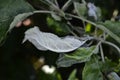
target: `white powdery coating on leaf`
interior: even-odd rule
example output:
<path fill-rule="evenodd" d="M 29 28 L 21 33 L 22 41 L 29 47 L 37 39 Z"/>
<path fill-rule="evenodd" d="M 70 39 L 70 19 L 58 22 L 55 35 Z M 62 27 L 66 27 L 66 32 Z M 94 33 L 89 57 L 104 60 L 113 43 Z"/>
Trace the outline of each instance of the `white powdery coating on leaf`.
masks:
<path fill-rule="evenodd" d="M 83 45 L 86 41 L 81 41 L 77 39 L 73 38 L 75 37 L 69 36 L 61 38 L 54 34 L 50 33 L 48 33 L 40 31 L 38 27 L 33 27 L 35 28 L 32 28 L 26 31 L 25 33 L 25 37 L 23 41 L 24 42 L 27 40 L 29 40 L 37 49 L 42 50 L 49 50 L 55 52 L 69 52 L 74 50 L 78 48 Z"/>

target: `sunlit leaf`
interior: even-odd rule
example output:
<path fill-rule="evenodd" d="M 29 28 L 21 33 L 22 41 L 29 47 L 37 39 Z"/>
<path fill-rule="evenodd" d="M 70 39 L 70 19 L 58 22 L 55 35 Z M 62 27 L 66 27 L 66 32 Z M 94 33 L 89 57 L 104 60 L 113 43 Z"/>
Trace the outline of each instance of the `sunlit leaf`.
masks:
<path fill-rule="evenodd" d="M 98 58 L 94 56 L 94 57 L 91 58 L 90 61 L 86 62 L 85 66 L 83 70 L 82 77 L 83 79 L 81 80 L 103 80 L 103 77 L 101 72 L 100 67 L 98 60 Z"/>
<path fill-rule="evenodd" d="M 0 19 L 0 42 L 3 40 L 9 28 L 9 26 L 13 20 L 15 16 L 22 13 L 29 12 L 34 10 L 33 7 L 24 0 L 0 0 L 0 16 L 1 14 Z"/>
<path fill-rule="evenodd" d="M 88 33 L 91 32 L 92 26 L 90 23 L 87 23 L 85 27 L 85 31 Z"/>
<path fill-rule="evenodd" d="M 38 27 L 34 27 L 30 29 L 25 32 L 25 37 L 23 41 L 24 43 L 27 39 L 28 40 L 32 43 L 33 43 L 33 44 L 37 49 L 42 50 L 48 50 L 56 52 L 69 52 L 74 50 L 78 48 L 83 45 L 86 41 L 81 41 L 77 39 L 72 36 L 68 36 L 64 37 L 61 38 L 54 34 L 50 33 L 48 33 L 40 31 Z"/>
<path fill-rule="evenodd" d="M 84 62 L 89 61 L 90 58 L 94 51 L 95 47 L 96 46 L 91 46 L 93 47 L 82 48 L 82 47 L 78 49 L 72 53 L 66 54 L 61 54 L 61 55 L 58 60 L 57 62 L 56 62 L 58 67 L 68 67 L 72 65 L 77 63 L 81 63 Z"/>

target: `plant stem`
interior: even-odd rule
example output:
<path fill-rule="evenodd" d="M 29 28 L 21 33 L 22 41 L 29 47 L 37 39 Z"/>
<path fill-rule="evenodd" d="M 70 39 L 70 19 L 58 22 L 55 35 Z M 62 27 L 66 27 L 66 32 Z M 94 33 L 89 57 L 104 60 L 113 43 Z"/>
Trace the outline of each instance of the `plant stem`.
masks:
<path fill-rule="evenodd" d="M 57 1 L 58 0 L 55 0 L 55 3 L 58 8 L 59 6 L 59 5 Z"/>
<path fill-rule="evenodd" d="M 103 41 L 101 42 L 112 46 L 116 49 L 117 49 L 118 53 L 119 51 L 119 57 L 120 55 L 120 48 L 114 44 L 110 42 L 106 41 Z"/>
<path fill-rule="evenodd" d="M 64 11 L 72 4 L 72 0 L 68 0 L 63 6 L 63 7 L 60 9 Z"/>
<path fill-rule="evenodd" d="M 104 26 L 99 24 L 97 24 L 82 17 L 70 14 L 66 13 L 66 15 L 76 18 L 89 23 L 93 25 L 106 32 L 119 43 L 120 43 L 120 38 L 108 29 Z"/>
<path fill-rule="evenodd" d="M 33 11 L 33 15 L 35 13 L 41 13 L 52 14 L 54 12 L 50 11 L 41 10 L 39 11 Z"/>
<path fill-rule="evenodd" d="M 102 45 L 100 43 L 100 49 L 101 57 L 104 64 L 105 62 L 104 53 L 103 52 Z"/>

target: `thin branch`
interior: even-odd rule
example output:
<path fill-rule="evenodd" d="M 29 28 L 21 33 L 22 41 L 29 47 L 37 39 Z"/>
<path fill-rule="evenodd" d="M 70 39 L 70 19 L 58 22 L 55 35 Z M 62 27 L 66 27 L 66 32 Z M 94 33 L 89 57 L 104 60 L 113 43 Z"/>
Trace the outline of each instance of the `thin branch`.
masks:
<path fill-rule="evenodd" d="M 72 0 L 68 0 L 63 6 L 63 7 L 60 9 L 64 11 L 72 4 Z"/>
<path fill-rule="evenodd" d="M 105 44 L 107 44 L 113 47 L 118 51 L 118 52 L 120 56 L 120 48 L 116 45 L 112 43 L 99 38 L 93 37 L 91 38 L 94 39 L 100 42 L 97 44 L 100 45 L 101 43 L 101 42 Z"/>
<path fill-rule="evenodd" d="M 44 0 L 47 2 L 54 8 L 57 10 L 59 10 L 59 7 L 58 7 L 50 1 L 48 0 Z"/>
<path fill-rule="evenodd" d="M 65 17 L 65 15 L 63 11 L 62 10 L 61 11 L 59 7 L 54 4 L 50 1 L 48 0 L 44 0 L 46 1 L 52 6 L 53 10 L 57 11 L 57 13 L 64 17 Z"/>
<path fill-rule="evenodd" d="M 66 15 L 76 18 L 89 23 L 92 24 L 92 25 L 97 27 L 102 30 L 106 32 L 119 43 L 120 43 L 120 38 L 108 29 L 104 26 L 99 24 L 97 24 L 82 17 L 70 14 L 66 13 Z"/>
<path fill-rule="evenodd" d="M 82 2 L 83 4 L 87 4 L 85 0 L 82 0 Z"/>
<path fill-rule="evenodd" d="M 104 53 L 103 52 L 102 45 L 100 43 L 100 50 L 102 61 L 105 63 Z"/>
<path fill-rule="evenodd" d="M 120 54 L 120 48 L 114 44 L 110 42 L 106 41 L 103 41 L 101 42 L 112 46 L 119 52 L 119 56 Z"/>
<path fill-rule="evenodd" d="M 55 3 L 58 8 L 59 6 L 58 1 L 56 0 L 55 1 Z"/>
<path fill-rule="evenodd" d="M 33 15 L 35 13 L 41 13 L 52 14 L 54 12 L 51 11 L 42 10 L 38 11 L 33 11 Z"/>
<path fill-rule="evenodd" d="M 68 29 L 72 35 L 73 35 L 77 38 L 78 38 L 77 34 L 75 34 L 68 26 Z M 68 25 L 72 28 L 73 28 L 72 24 L 68 21 Z"/>
<path fill-rule="evenodd" d="M 85 29 L 85 25 L 86 27 L 85 22 L 85 21 L 82 21 L 84 29 Z"/>

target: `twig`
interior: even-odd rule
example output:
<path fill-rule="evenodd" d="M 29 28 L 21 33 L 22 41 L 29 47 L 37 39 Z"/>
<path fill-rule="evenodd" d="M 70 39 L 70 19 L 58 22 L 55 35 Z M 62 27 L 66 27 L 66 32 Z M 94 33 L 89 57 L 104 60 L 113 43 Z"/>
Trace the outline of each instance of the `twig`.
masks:
<path fill-rule="evenodd" d="M 55 0 L 55 3 L 58 8 L 59 6 L 59 5 L 57 1 L 58 0 Z"/>
<path fill-rule="evenodd" d="M 38 11 L 33 11 L 33 15 L 35 13 L 41 13 L 52 14 L 54 12 L 51 11 L 42 10 Z"/>
<path fill-rule="evenodd" d="M 101 57 L 103 62 L 105 63 L 104 53 L 103 52 L 102 45 L 100 43 L 100 47 L 99 45 L 100 49 Z"/>
<path fill-rule="evenodd" d="M 120 56 L 120 48 L 114 44 L 110 42 L 106 41 L 103 41 L 101 42 L 112 46 L 116 49 L 117 49 L 117 50 L 119 53 Z"/>
<path fill-rule="evenodd" d="M 82 21 L 84 29 L 85 29 L 85 25 L 86 27 L 85 22 L 85 21 Z"/>
<path fill-rule="evenodd" d="M 86 1 L 84 0 L 81 1 L 83 2 L 81 3 L 86 4 Z"/>
<path fill-rule="evenodd" d="M 57 11 L 57 14 L 58 12 L 61 16 L 65 17 L 65 15 L 63 11 L 62 10 L 61 11 L 59 7 L 54 4 L 50 1 L 49 0 L 45 0 L 46 2 L 52 6 L 53 10 Z"/>
<path fill-rule="evenodd" d="M 47 2 L 55 9 L 59 11 L 59 8 L 54 4 L 50 1 L 48 0 L 44 0 Z"/>
<path fill-rule="evenodd" d="M 64 11 L 72 4 L 72 0 L 68 0 L 63 6 L 63 7 L 60 9 Z"/>
<path fill-rule="evenodd" d="M 77 34 L 75 34 L 68 26 L 68 29 L 72 35 L 73 35 L 77 38 L 78 38 Z M 72 24 L 68 21 L 69 22 L 67 22 L 70 27 L 73 28 Z"/>
<path fill-rule="evenodd" d="M 82 17 L 70 14 L 66 13 L 66 15 L 76 18 L 89 23 L 93 25 L 106 32 L 119 43 L 120 43 L 120 38 L 108 29 L 104 26 L 102 25 L 97 24 Z"/>

